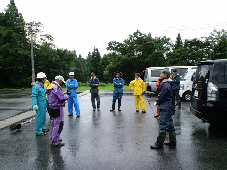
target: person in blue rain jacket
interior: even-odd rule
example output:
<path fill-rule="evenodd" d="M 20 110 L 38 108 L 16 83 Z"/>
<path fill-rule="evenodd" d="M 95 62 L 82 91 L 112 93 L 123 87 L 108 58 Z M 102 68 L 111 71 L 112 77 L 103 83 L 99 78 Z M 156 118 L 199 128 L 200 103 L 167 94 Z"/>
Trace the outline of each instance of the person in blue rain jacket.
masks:
<path fill-rule="evenodd" d="M 68 101 L 67 99 L 68 105 L 68 109 L 69 115 L 67 116 L 73 116 L 73 103 L 74 105 L 77 117 L 80 117 L 80 113 L 79 104 L 77 97 L 76 89 L 78 88 L 78 83 L 76 79 L 74 79 L 74 72 L 70 72 L 69 74 L 70 78 L 66 81 L 67 94 L 69 95 Z"/>
<path fill-rule="evenodd" d="M 115 105 L 117 99 L 118 101 L 118 111 L 121 111 L 120 106 L 121 108 L 121 101 L 123 94 L 123 88 L 124 82 L 123 78 L 120 78 L 124 75 L 121 72 L 117 71 L 115 73 L 116 76 L 113 80 L 113 88 L 114 86 L 113 95 L 112 108 L 113 109 L 109 111 L 115 111 Z"/>
<path fill-rule="evenodd" d="M 32 109 L 36 111 L 35 128 L 35 134 L 38 136 L 42 136 L 46 134 L 44 133 L 49 131 L 49 130 L 45 128 L 46 118 L 46 114 L 47 102 L 45 90 L 44 85 L 46 78 L 46 77 L 45 73 L 41 72 L 37 74 L 37 82 L 33 83 L 32 94 L 31 99 L 32 97 Z"/>

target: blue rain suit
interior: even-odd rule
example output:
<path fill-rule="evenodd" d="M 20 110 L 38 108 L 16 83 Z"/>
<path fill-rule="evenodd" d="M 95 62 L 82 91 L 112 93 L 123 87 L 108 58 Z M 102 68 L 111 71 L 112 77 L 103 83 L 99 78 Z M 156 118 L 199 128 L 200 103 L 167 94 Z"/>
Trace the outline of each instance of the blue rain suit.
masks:
<path fill-rule="evenodd" d="M 121 78 L 114 78 L 113 81 L 113 88 L 114 86 L 113 95 L 112 110 L 115 110 L 115 105 L 117 99 L 118 101 L 118 108 L 122 107 L 121 106 L 121 101 L 123 94 L 123 90 L 124 80 Z"/>
<path fill-rule="evenodd" d="M 78 84 L 77 80 L 73 78 L 71 81 L 70 77 L 66 82 L 66 85 L 67 88 L 70 93 L 68 100 L 67 99 L 68 105 L 68 109 L 69 115 L 73 115 L 73 104 L 74 102 L 75 112 L 76 110 L 76 115 L 80 115 L 79 103 L 77 97 L 76 89 L 78 88 Z M 69 82 L 69 85 L 67 85 L 68 84 Z"/>
<path fill-rule="evenodd" d="M 36 105 L 38 106 L 38 110 L 36 110 L 35 130 L 35 134 L 41 134 L 43 129 L 47 129 L 45 127 L 46 120 L 46 116 L 47 100 L 45 92 L 45 89 L 43 84 L 37 81 L 34 85 L 32 89 L 32 109 L 34 105 Z"/>

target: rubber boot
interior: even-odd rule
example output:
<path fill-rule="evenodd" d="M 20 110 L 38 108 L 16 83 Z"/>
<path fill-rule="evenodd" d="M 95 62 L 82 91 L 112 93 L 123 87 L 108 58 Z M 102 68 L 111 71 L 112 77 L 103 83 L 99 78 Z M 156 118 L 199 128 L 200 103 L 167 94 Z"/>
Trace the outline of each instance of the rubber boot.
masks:
<path fill-rule="evenodd" d="M 169 131 L 169 143 L 164 143 L 165 145 L 172 146 L 176 146 L 176 135 L 175 131 L 171 131 L 170 133 Z"/>
<path fill-rule="evenodd" d="M 121 111 L 120 106 L 121 108 L 121 99 L 118 99 L 118 111 Z"/>
<path fill-rule="evenodd" d="M 115 111 L 115 107 L 116 99 L 113 99 L 112 106 L 112 110 L 109 111 L 112 111 L 110 112 Z"/>
<path fill-rule="evenodd" d="M 157 138 L 157 140 L 154 146 L 150 146 L 150 149 L 163 149 L 163 144 L 165 140 L 165 137 L 167 136 L 163 135 L 159 135 Z"/>

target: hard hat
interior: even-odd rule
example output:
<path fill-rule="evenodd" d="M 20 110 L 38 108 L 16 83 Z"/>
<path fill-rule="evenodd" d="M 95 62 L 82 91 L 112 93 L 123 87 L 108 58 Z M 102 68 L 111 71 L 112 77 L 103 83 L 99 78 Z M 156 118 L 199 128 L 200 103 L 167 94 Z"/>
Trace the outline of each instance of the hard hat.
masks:
<path fill-rule="evenodd" d="M 45 73 L 41 72 L 40 71 L 37 75 L 37 78 L 46 78 L 46 77 Z"/>
<path fill-rule="evenodd" d="M 65 83 L 64 78 L 65 77 L 58 75 L 60 76 L 56 76 L 55 79 L 56 80 L 60 80 Z"/>
<path fill-rule="evenodd" d="M 74 77 L 74 72 L 70 72 L 69 75 L 73 75 Z"/>

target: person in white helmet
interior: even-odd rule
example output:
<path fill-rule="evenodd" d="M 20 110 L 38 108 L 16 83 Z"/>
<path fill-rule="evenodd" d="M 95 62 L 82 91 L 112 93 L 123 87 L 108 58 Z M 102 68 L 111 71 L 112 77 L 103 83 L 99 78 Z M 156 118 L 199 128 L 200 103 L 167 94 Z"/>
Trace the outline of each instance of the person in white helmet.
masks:
<path fill-rule="evenodd" d="M 42 136 L 46 134 L 44 133 L 49 131 L 50 130 L 45 128 L 46 118 L 46 114 L 47 102 L 46 95 L 45 91 L 44 84 L 46 80 L 46 76 L 45 73 L 41 72 L 40 71 L 37 75 L 37 81 L 34 85 L 32 89 L 32 109 L 36 111 L 35 129 L 35 134 L 38 136 Z"/>
<path fill-rule="evenodd" d="M 74 105 L 77 117 L 80 117 L 80 113 L 79 104 L 77 97 L 76 89 L 78 88 L 78 83 L 76 79 L 74 79 L 74 72 L 70 72 L 69 75 L 70 77 L 66 82 L 67 93 L 69 94 L 69 97 L 67 101 L 68 103 L 68 109 L 69 115 L 67 116 L 73 116 L 73 102 L 74 104 Z"/>

